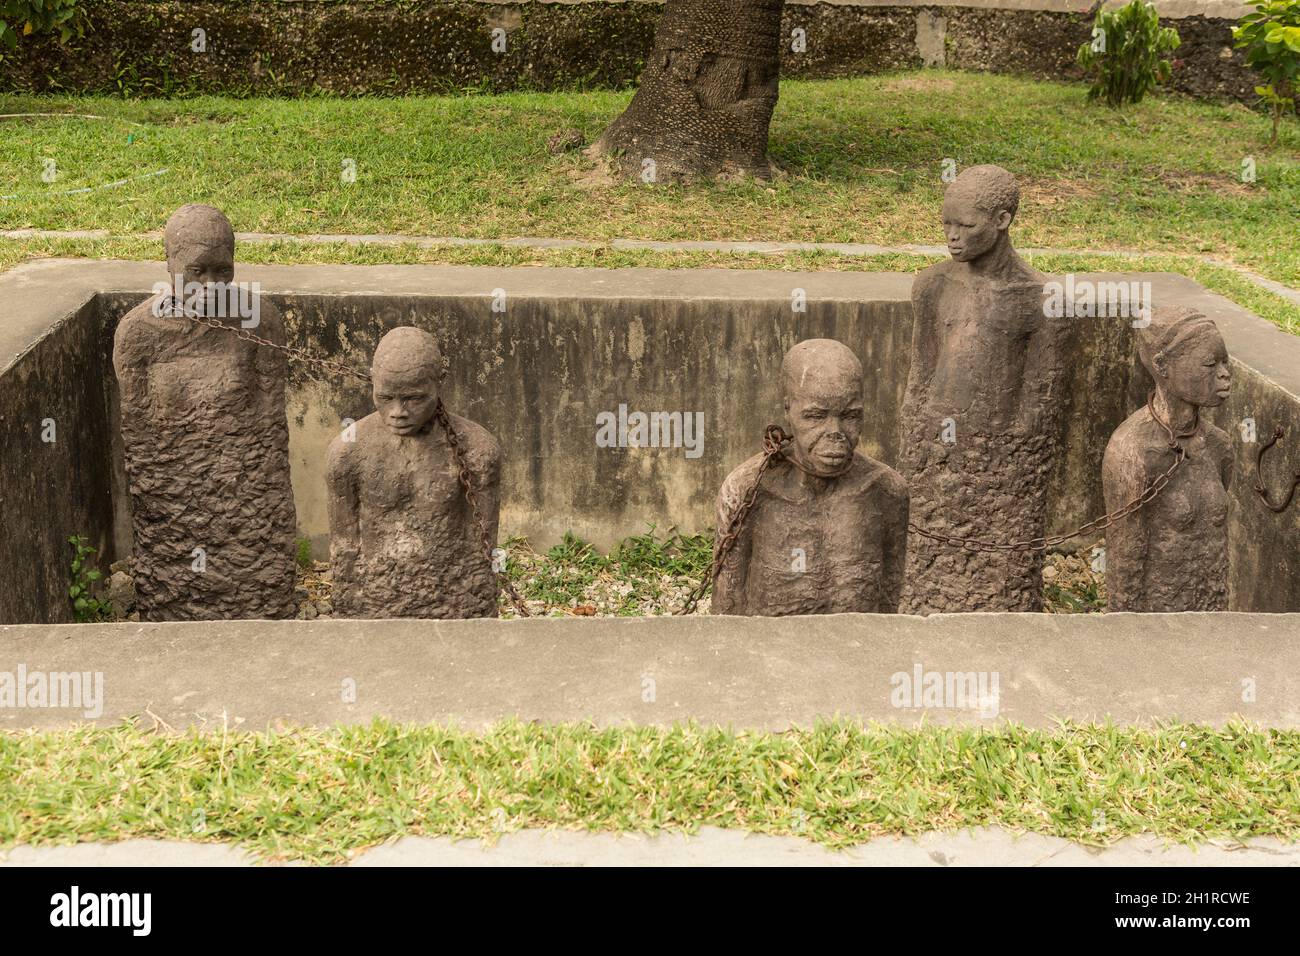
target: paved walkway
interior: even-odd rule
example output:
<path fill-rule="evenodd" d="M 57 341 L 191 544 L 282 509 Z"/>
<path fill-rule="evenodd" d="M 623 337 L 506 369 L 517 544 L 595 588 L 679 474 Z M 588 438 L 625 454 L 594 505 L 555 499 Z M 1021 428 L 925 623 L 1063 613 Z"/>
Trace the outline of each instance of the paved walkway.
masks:
<path fill-rule="evenodd" d="M 883 837 L 851 849 L 834 851 L 795 837 L 768 836 L 705 827 L 697 834 L 625 835 L 533 829 L 504 835 L 493 847 L 476 840 L 410 837 L 357 854 L 349 866 L 642 866 L 1087 866 L 1300 866 L 1300 844 L 1286 844 L 1274 839 L 1258 839 L 1246 845 L 1219 840 L 1193 848 L 1167 845 L 1150 835 L 1125 839 L 1105 849 L 1085 847 L 1063 839 L 1035 834 L 1014 835 L 998 828 L 926 834 L 917 839 Z M 259 863 L 254 856 L 232 845 L 140 840 L 112 844 L 86 843 L 60 847 L 18 847 L 0 857 L 0 867 L 45 866 L 247 866 Z"/>
<path fill-rule="evenodd" d="M 863 256 L 907 254 L 943 257 L 947 252 L 944 246 L 908 244 L 890 246 L 860 243 L 714 241 L 661 241 L 628 239 L 596 240 L 519 237 L 498 239 L 377 234 L 285 234 L 236 232 L 237 241 L 247 243 L 293 242 L 311 244 L 341 243 L 351 245 L 410 245 L 420 248 L 497 246 L 534 249 L 615 249 L 660 252 L 720 252 L 744 254 L 782 254 L 790 252 L 824 252 L 849 256 Z M 115 234 L 108 230 L 54 230 L 20 229 L 0 232 L 0 237 L 17 240 L 37 239 L 100 240 L 134 238 L 162 240 L 162 231 L 153 231 L 130 234 Z M 1221 258 L 1200 253 L 1177 253 L 1203 262 L 1232 270 L 1261 288 L 1300 306 L 1300 291 Z M 1126 249 L 1071 249 L 1047 247 L 1018 249 L 1024 254 L 1061 255 L 1085 255 L 1135 258 L 1176 254 Z"/>

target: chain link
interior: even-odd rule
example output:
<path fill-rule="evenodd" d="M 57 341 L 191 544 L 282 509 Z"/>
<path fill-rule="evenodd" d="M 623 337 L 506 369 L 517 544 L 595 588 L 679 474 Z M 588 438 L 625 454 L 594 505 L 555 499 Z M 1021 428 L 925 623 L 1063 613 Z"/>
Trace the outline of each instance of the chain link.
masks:
<path fill-rule="evenodd" d="M 459 437 L 439 396 L 433 417 L 444 430 L 458 471 L 458 480 L 471 509 L 479 534 L 482 547 L 496 575 L 499 588 L 506 593 L 516 612 L 522 617 L 532 616 L 505 571 L 495 571 L 496 563 L 493 546 L 480 508 L 478 495 L 472 484 L 472 478 Z M 169 309 L 159 317 L 186 318 L 198 324 L 231 334 L 240 339 L 281 352 L 292 361 L 352 378 L 368 385 L 372 382 L 370 375 L 345 364 L 319 358 L 300 348 L 274 342 L 253 333 L 247 329 L 226 324 L 220 320 L 183 307 L 173 298 Z"/>

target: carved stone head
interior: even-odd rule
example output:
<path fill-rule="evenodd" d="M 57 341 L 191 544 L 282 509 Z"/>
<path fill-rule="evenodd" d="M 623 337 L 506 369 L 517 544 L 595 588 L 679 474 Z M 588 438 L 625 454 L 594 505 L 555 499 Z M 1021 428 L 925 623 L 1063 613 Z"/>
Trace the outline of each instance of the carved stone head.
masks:
<path fill-rule="evenodd" d="M 166 223 L 164 241 L 169 277 L 181 276 L 185 285 L 219 283 L 233 283 L 235 238 L 233 229 L 227 217 L 218 209 L 210 205 L 190 204 L 179 208 Z"/>
<path fill-rule="evenodd" d="M 800 342 L 789 350 L 783 360 L 781 376 L 785 411 L 793 436 L 789 454 L 802 470 L 818 477 L 831 478 L 841 475 L 850 468 L 862 428 L 864 411 L 862 396 L 863 370 L 859 360 L 849 348 L 834 340 L 814 339 Z"/>
<path fill-rule="evenodd" d="M 1196 310 L 1180 307 L 1153 309 L 1150 324 L 1136 331 L 1140 359 L 1154 379 L 1157 389 L 1170 396 L 1200 407 L 1216 407 L 1225 401 L 1230 391 L 1231 377 L 1228 355 L 1225 344 L 1214 322 Z"/>
<path fill-rule="evenodd" d="M 943 203 L 943 225 L 949 253 L 955 261 L 967 262 L 979 259 L 1007 240 L 1008 231 L 1018 209 L 1020 194 L 1015 178 L 1003 168 L 993 165 L 966 167 L 946 190 Z"/>
<path fill-rule="evenodd" d="M 398 327 L 388 332 L 380 341 L 374 355 L 371 371 L 374 404 L 384 423 L 395 435 L 404 436 L 418 434 L 427 428 L 435 413 L 443 371 L 441 353 L 432 335 L 415 327 Z"/>

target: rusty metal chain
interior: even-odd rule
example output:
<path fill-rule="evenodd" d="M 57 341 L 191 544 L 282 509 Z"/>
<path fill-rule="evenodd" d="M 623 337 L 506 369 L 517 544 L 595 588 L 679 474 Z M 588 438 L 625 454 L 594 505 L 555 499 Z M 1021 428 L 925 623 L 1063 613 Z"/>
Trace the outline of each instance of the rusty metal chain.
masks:
<path fill-rule="evenodd" d="M 478 498 L 459 438 L 439 396 L 433 417 L 444 430 L 458 471 L 458 479 L 470 507 L 479 532 L 481 544 L 497 577 L 499 589 L 506 593 L 517 613 L 522 617 L 532 616 L 505 571 L 495 571 L 496 562 L 494 551 L 480 507 Z M 237 327 L 189 309 L 177 308 L 179 304 L 173 298 L 171 310 L 158 317 L 185 318 L 198 324 L 231 334 L 243 340 L 279 351 L 295 362 L 353 378 L 368 385 L 372 382 L 369 374 L 342 363 L 319 358 L 300 348 L 274 342 L 253 333 L 241 326 Z"/>
<path fill-rule="evenodd" d="M 742 504 L 732 517 L 725 534 L 718 540 L 709 572 L 688 595 L 682 607 L 674 614 L 684 615 L 693 613 L 699 602 L 714 584 L 727 556 L 732 549 L 749 513 L 755 505 L 762 479 L 775 459 L 782 456 L 791 438 L 782 428 L 770 423 L 765 430 L 763 443 L 764 455 L 757 472 L 754 483 Z"/>
<path fill-rule="evenodd" d="M 1067 533 L 1011 542 L 996 542 L 980 539 L 946 535 L 930 531 L 912 522 L 908 526 L 909 531 L 925 538 L 976 552 L 991 552 L 1044 551 L 1071 539 L 1108 529 L 1113 523 L 1135 513 L 1159 495 L 1188 456 L 1181 446 L 1174 444 L 1175 462 L 1164 472 L 1155 478 L 1140 495 L 1116 510 L 1094 519 Z"/>
<path fill-rule="evenodd" d="M 245 328 L 228 325 L 219 319 L 186 310 L 164 314 L 159 317 L 185 318 L 196 323 L 225 332 L 252 343 L 277 350 L 287 355 L 290 360 L 354 378 L 369 385 L 371 380 L 369 375 L 345 364 L 322 359 L 312 355 L 303 349 L 285 344 L 276 343 L 255 334 Z"/>
<path fill-rule="evenodd" d="M 1277 425 L 1271 439 L 1258 448 L 1255 460 L 1255 481 L 1254 488 L 1265 507 L 1276 513 L 1281 513 L 1287 509 L 1295 496 L 1297 490 L 1300 486 L 1300 469 L 1293 475 L 1291 486 L 1280 503 L 1273 503 L 1264 482 L 1262 465 L 1265 454 L 1277 444 L 1285 435 L 1282 425 Z"/>

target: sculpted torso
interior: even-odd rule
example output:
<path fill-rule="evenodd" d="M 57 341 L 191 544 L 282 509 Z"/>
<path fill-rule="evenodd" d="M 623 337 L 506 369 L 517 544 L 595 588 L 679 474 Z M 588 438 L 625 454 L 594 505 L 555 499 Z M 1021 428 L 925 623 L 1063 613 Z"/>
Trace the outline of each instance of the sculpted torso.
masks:
<path fill-rule="evenodd" d="M 286 617 L 294 612 L 293 538 L 296 524 L 289 476 L 285 386 L 287 363 L 280 353 L 185 319 L 153 316 L 153 298 L 132 310 L 119 324 L 115 337 L 114 364 L 120 390 L 125 457 L 132 495 L 135 542 L 133 565 L 142 614 L 146 620 Z M 261 302 L 257 334 L 277 343 L 285 339 L 279 312 L 268 302 Z M 202 549 L 201 571 L 194 567 L 196 549 Z"/>
<path fill-rule="evenodd" d="M 394 436 L 376 412 L 357 423 L 354 442 L 337 438 L 331 446 L 328 466 L 331 495 L 331 521 L 336 607 L 347 616 L 388 617 L 408 616 L 437 618 L 496 616 L 496 580 L 459 478 L 449 444 L 436 423 L 420 435 Z M 495 544 L 500 450 L 491 435 L 471 421 L 451 415 L 479 493 L 491 543 Z"/>
<path fill-rule="evenodd" d="M 1203 611 L 1227 609 L 1229 488 L 1234 458 L 1230 436 L 1209 422 L 1201 422 L 1194 436 L 1179 440 L 1189 455 L 1160 494 L 1137 513 L 1116 523 L 1107 534 L 1107 575 L 1110 609 L 1114 611 Z M 1175 462 L 1174 452 L 1168 447 L 1168 436 L 1145 407 L 1124 422 L 1112 437 L 1102 469 L 1108 511 L 1128 503 Z"/>
<path fill-rule="evenodd" d="M 1027 268 L 1007 282 L 992 282 L 967 272 L 959 263 L 945 262 L 930 268 L 917 279 L 914 301 L 916 371 L 909 378 L 907 420 L 925 422 L 927 430 L 937 434 L 944 418 L 954 418 L 958 435 L 1032 431 L 1036 427 L 1055 358 L 1046 339 L 1050 333 L 1043 315 L 1043 277 Z"/>
<path fill-rule="evenodd" d="M 894 613 L 899 603 L 908 493 L 901 477 L 889 467 L 856 453 L 849 473 L 825 483 L 811 481 L 789 462 L 776 462 L 764 477 L 756 503 L 715 586 L 713 613 L 783 615 L 851 612 Z M 734 471 L 725 481 L 719 497 L 718 526 L 723 528 L 752 486 L 762 456 L 754 457 Z"/>

